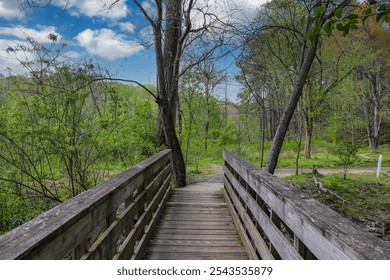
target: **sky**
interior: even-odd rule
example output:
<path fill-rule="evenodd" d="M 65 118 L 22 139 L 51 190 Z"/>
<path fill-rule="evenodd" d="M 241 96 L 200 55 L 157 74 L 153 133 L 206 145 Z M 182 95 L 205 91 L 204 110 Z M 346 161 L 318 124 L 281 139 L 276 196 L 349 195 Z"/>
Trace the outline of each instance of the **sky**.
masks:
<path fill-rule="evenodd" d="M 132 0 L 121 0 L 109 11 L 108 7 L 114 0 L 52 0 L 50 4 L 40 8 L 21 9 L 21 0 L 0 0 L 0 74 L 23 74 L 27 71 L 21 66 L 14 53 L 6 52 L 9 47 L 13 48 L 18 45 L 27 46 L 27 38 L 31 38 L 44 46 L 50 46 L 49 34 L 56 34 L 59 42 L 65 42 L 67 46 L 62 51 L 65 58 L 80 61 L 87 61 L 92 60 L 97 62 L 110 70 L 115 77 L 136 80 L 142 83 L 155 83 L 155 59 L 153 47 L 145 47 L 142 43 L 150 39 L 150 28 L 147 22 L 134 4 Z M 221 3 L 225 1 L 240 8 L 242 12 L 238 16 L 249 18 L 253 17 L 257 8 L 267 0 L 197 0 L 201 3 L 208 2 L 217 13 L 221 13 Z M 153 12 L 153 0 L 141 0 L 143 7 Z M 33 59 L 35 54 L 27 54 L 28 59 Z"/>

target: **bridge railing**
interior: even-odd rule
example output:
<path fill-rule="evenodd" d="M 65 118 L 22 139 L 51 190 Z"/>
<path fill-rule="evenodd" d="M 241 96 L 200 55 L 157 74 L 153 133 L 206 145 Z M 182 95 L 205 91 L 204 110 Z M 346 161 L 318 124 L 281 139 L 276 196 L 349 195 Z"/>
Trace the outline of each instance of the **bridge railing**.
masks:
<path fill-rule="evenodd" d="M 230 152 L 224 152 L 224 193 L 241 238 L 249 257 L 253 259 L 390 259 L 390 246 L 380 239 L 371 234 L 314 199 L 310 198 L 298 189 L 280 181 L 275 177 L 249 162 Z"/>
<path fill-rule="evenodd" d="M 171 150 L 165 150 L 134 166 L 124 172 L 93 188 L 88 190 L 15 229 L 0 238 L 0 259 L 138 259 L 143 252 L 148 240 L 170 192 L 171 172 Z"/>

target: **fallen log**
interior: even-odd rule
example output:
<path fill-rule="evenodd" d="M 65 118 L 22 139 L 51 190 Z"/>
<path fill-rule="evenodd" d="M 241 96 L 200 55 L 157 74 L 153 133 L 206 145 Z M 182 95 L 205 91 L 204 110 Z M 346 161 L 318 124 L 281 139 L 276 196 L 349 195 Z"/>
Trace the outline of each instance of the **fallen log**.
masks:
<path fill-rule="evenodd" d="M 324 187 L 323 183 L 317 180 L 315 176 L 314 179 L 315 184 L 321 192 L 325 193 L 329 193 L 341 200 L 343 201 L 343 203 L 351 204 L 351 203 L 343 198 L 339 195 L 333 191 L 325 187 Z"/>

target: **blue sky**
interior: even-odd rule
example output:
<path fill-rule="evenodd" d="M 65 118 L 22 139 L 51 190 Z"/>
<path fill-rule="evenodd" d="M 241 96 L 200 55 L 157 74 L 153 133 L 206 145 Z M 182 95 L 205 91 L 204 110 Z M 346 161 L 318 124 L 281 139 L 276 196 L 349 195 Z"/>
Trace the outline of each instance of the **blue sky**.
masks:
<path fill-rule="evenodd" d="M 67 42 L 67 47 L 62 51 L 68 58 L 82 61 L 92 59 L 112 70 L 116 77 L 131 79 L 144 83 L 155 83 L 155 68 L 153 47 L 146 48 L 142 43 L 150 39 L 150 27 L 131 0 L 120 0 L 113 9 L 108 10 L 108 5 L 114 0 L 54 0 L 44 8 L 35 8 L 27 10 L 21 9 L 20 4 L 21 0 L 0 0 L 0 73 L 7 74 L 11 68 L 13 74 L 22 74 L 26 71 L 21 67 L 14 54 L 6 52 L 6 48 L 26 44 L 26 38 L 31 37 L 42 45 L 49 44 L 48 34 L 58 34 L 60 42 Z M 235 5 L 242 9 L 241 15 L 252 17 L 257 6 L 266 1 L 260 0 L 203 0 L 198 0 L 200 4 L 206 2 L 219 13 L 221 13 L 221 3 L 226 1 L 230 5 Z M 140 1 L 145 8 L 151 11 L 153 10 L 153 1 L 149 0 Z M 230 64 L 228 57 L 221 63 L 226 65 Z"/>

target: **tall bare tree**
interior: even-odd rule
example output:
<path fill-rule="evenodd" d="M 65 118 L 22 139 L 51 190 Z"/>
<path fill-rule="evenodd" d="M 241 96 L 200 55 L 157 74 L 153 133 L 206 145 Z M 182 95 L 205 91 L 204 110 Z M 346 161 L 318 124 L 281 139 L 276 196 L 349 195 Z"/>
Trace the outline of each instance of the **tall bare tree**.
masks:
<path fill-rule="evenodd" d="M 178 101 L 179 78 L 181 74 L 180 64 L 185 49 L 201 35 L 205 32 L 210 24 L 205 18 L 210 16 L 205 14 L 201 9 L 197 9 L 204 17 L 203 23 L 196 27 L 193 26 L 193 13 L 197 0 L 154 0 L 155 8 L 152 12 L 146 10 L 138 0 L 132 0 L 147 20 L 152 28 L 153 34 L 157 74 L 157 102 L 159 109 L 160 117 L 163 125 L 166 144 L 172 150 L 173 164 L 173 172 L 177 187 L 182 187 L 186 185 L 186 171 L 184 159 L 181 147 L 176 132 L 176 120 Z M 114 3 L 120 2 L 118 0 Z"/>

